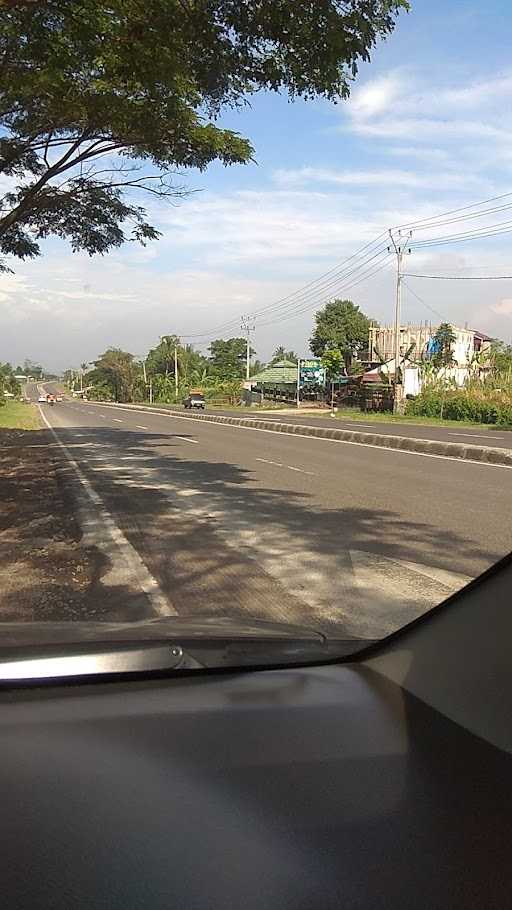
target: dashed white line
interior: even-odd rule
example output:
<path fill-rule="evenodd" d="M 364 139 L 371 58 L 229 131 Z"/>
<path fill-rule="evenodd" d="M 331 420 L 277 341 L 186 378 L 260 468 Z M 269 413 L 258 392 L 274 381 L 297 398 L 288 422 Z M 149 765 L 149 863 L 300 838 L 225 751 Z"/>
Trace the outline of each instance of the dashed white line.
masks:
<path fill-rule="evenodd" d="M 446 435 L 453 436 L 458 436 L 476 438 L 483 438 L 497 440 L 501 440 L 505 437 L 499 436 L 482 434 L 480 433 L 476 434 L 464 433 L 451 432 Z"/>
<path fill-rule="evenodd" d="M 112 419 L 116 422 L 124 422 L 124 421 L 118 418 L 114 418 Z"/>
<path fill-rule="evenodd" d="M 140 425 L 136 425 L 136 428 L 143 430 L 147 430 L 148 428 L 148 427 Z M 102 414 L 101 416 L 103 416 Z"/>
<path fill-rule="evenodd" d="M 257 432 L 275 435 L 287 435 L 291 438 L 305 438 L 311 441 L 375 449 L 385 454 L 430 458 L 440 460 L 446 460 L 452 462 L 457 461 L 463 464 L 473 464 L 479 467 L 512 470 L 512 465 L 478 461 L 474 459 L 459 459 L 453 456 L 422 452 L 418 452 L 390 447 L 389 448 L 366 442 L 357 442 L 350 440 L 335 439 L 324 437 L 312 437 L 305 433 L 284 434 L 278 430 L 249 426 L 226 424 L 205 420 L 203 422 L 209 425 L 223 426 L 229 429 L 244 430 L 250 432 Z M 169 418 L 199 422 L 202 418 L 183 416 L 170 411 Z M 125 408 L 121 405 L 118 410 L 135 410 L 135 408 Z M 308 426 L 300 425 L 300 429 L 309 429 Z M 159 417 L 168 415 L 157 414 Z"/>
<path fill-rule="evenodd" d="M 256 460 L 264 463 L 279 467 L 284 467 L 295 472 L 306 474 L 312 476 L 316 476 L 313 472 L 307 471 L 293 466 L 287 465 L 266 459 L 258 457 L 257 456 Z"/>
<path fill-rule="evenodd" d="M 292 471 L 312 476 L 317 476 L 312 472 L 308 471 L 292 466 L 286 465 L 287 468 Z"/>
<path fill-rule="evenodd" d="M 177 438 L 188 443 L 195 444 L 199 444 L 197 440 L 176 434 L 172 434 Z"/>

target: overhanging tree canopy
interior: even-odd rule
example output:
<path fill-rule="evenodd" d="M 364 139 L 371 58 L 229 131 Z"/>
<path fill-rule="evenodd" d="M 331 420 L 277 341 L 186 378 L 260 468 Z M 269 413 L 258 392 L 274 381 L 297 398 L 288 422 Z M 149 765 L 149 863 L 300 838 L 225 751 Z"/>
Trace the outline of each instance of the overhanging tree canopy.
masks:
<path fill-rule="evenodd" d="M 287 90 L 291 96 L 346 98 L 359 61 L 368 59 L 373 45 L 392 31 L 398 11 L 408 7 L 407 0 L 317 0 L 313 3 L 294 0 L 8 0 L 0 8 L 0 174 L 12 178 L 13 186 L 0 200 L 0 252 L 22 258 L 38 256 L 40 239 L 53 235 L 70 239 L 73 249 L 101 254 L 131 238 L 143 243 L 158 236 L 136 198 L 137 190 L 170 198 L 184 192 L 176 182 L 176 171 L 191 167 L 203 169 L 215 159 L 226 165 L 250 161 L 253 152 L 249 141 L 233 131 L 219 128 L 214 121 L 223 108 L 239 106 L 258 89 Z"/>

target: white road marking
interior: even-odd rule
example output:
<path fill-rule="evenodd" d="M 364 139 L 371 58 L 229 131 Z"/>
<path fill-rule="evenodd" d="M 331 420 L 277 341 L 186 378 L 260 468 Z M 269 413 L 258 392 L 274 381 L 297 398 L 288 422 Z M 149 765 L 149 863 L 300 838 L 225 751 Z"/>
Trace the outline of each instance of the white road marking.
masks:
<path fill-rule="evenodd" d="M 106 415 L 100 414 L 99 416 L 103 419 L 107 419 Z"/>
<path fill-rule="evenodd" d="M 80 482 L 84 492 L 92 505 L 82 517 L 82 526 L 85 539 L 89 538 L 90 545 L 94 543 L 107 553 L 112 565 L 111 571 L 108 573 L 112 580 L 125 584 L 129 581 L 133 587 L 137 587 L 145 593 L 156 615 L 163 616 L 176 615 L 176 610 L 162 592 L 155 578 L 151 574 L 137 551 L 127 539 L 107 509 L 102 499 L 58 436 L 39 406 L 42 419 L 54 437 Z M 106 581 L 106 576 L 101 580 Z"/>
<path fill-rule="evenodd" d="M 360 427 L 362 427 L 374 429 L 376 428 L 375 424 L 352 423 L 340 421 L 340 423 L 344 423 L 344 428 L 356 429 L 356 430 Z"/>
<path fill-rule="evenodd" d="M 216 421 L 201 420 L 201 418 L 184 416 L 173 413 L 168 413 L 170 418 L 200 422 L 204 423 L 210 426 L 221 426 L 228 429 L 243 430 L 251 432 L 259 432 L 282 436 L 289 436 L 293 438 L 303 438 L 321 442 L 355 446 L 376 449 L 383 453 L 413 457 L 424 457 L 450 461 L 465 464 L 474 464 L 486 468 L 494 468 L 512 470 L 512 465 L 495 464 L 487 462 L 483 462 L 472 459 L 461 459 L 456 457 L 431 453 L 415 452 L 401 449 L 378 445 L 371 443 L 311 436 L 302 433 L 284 434 L 281 431 L 257 427 L 229 424 Z M 136 410 L 131 408 L 124 408 L 120 405 L 119 410 Z M 154 415 L 160 417 L 168 415 L 159 414 Z M 309 428 L 304 425 L 299 425 L 304 429 Z"/>
<path fill-rule="evenodd" d="M 123 420 L 122 419 L 114 418 L 112 419 L 116 422 L 123 422 Z"/>
<path fill-rule="evenodd" d="M 284 467 L 295 472 L 306 474 L 312 476 L 317 476 L 313 472 L 307 471 L 293 466 L 287 465 L 262 458 L 257 457 L 256 460 L 261 462 L 279 467 Z"/>
<path fill-rule="evenodd" d="M 175 437 L 180 439 L 183 441 L 193 444 L 199 444 L 197 440 L 186 437 L 179 434 L 173 434 Z"/>
<path fill-rule="evenodd" d="M 483 438 L 496 440 L 500 440 L 505 437 L 500 436 L 488 435 L 479 433 L 477 434 L 451 432 L 446 435 L 453 436 L 458 436 L 476 438 Z M 512 445 L 512 439 L 511 442 Z"/>
<path fill-rule="evenodd" d="M 290 470 L 304 474 L 306 474 L 312 476 L 317 476 L 312 472 L 308 471 L 292 466 L 286 465 L 286 467 Z"/>
<path fill-rule="evenodd" d="M 148 427 L 140 425 L 136 425 L 136 428 L 143 430 L 147 430 L 148 428 Z M 102 414 L 101 416 L 103 416 Z"/>

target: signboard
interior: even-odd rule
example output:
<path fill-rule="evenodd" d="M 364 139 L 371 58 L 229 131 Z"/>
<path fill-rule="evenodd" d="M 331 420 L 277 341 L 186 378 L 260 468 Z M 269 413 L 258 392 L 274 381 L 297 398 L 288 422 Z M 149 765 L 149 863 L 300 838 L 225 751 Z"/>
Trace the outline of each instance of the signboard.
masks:
<path fill-rule="evenodd" d="M 325 385 L 325 370 L 322 366 L 320 359 L 312 358 L 314 359 L 300 359 L 300 385 Z"/>

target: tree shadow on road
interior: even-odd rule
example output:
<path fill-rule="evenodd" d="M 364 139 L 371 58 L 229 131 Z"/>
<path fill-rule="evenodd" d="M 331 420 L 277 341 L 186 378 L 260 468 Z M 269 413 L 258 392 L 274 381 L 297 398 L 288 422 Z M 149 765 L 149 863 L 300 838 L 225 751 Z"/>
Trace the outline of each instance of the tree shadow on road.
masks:
<path fill-rule="evenodd" d="M 405 518 L 389 509 L 369 505 L 324 508 L 316 504 L 313 493 L 262 485 L 256 472 L 226 461 L 216 462 L 195 457 L 195 451 L 182 452 L 185 433 L 132 432 L 121 429 L 83 427 L 57 430 L 60 438 L 102 498 L 118 525 L 139 553 L 179 613 L 271 618 L 329 628 L 336 622 L 348 627 L 354 599 L 354 554 L 370 554 L 370 559 L 382 562 L 385 577 L 387 560 L 407 561 L 459 572 L 469 571 L 470 565 L 484 568 L 502 555 L 450 530 L 413 516 Z M 367 585 L 362 597 L 369 603 L 378 600 L 381 620 L 401 625 L 415 607 L 420 613 L 432 605 L 433 581 L 420 575 L 415 595 L 396 613 L 397 594 Z M 48 446 L 59 464 L 63 497 L 73 497 L 76 479 L 49 431 L 31 434 L 32 446 Z M 127 618 L 135 592 L 120 592 L 127 599 L 124 608 L 118 592 L 106 591 L 96 584 L 96 596 L 110 601 L 95 618 Z M 323 589 L 323 598 L 315 594 L 316 589 Z M 334 603 L 326 603 L 330 591 Z"/>

